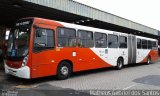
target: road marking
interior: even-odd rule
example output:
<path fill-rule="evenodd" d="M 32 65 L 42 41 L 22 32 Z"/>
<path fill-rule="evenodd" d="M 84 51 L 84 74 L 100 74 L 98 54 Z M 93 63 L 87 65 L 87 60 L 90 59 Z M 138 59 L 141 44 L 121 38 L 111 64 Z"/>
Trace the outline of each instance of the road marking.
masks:
<path fill-rule="evenodd" d="M 122 90 L 126 90 L 131 88 L 137 85 L 135 84 L 132 85 L 127 87 Z"/>

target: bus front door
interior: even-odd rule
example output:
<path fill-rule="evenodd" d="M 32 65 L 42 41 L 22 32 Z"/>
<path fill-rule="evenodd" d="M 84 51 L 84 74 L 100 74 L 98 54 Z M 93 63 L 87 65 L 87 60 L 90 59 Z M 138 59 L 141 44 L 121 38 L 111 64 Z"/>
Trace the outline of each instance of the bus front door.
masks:
<path fill-rule="evenodd" d="M 32 78 L 42 77 L 45 76 L 49 76 L 53 74 L 55 70 L 54 71 L 53 67 L 55 60 L 55 53 L 54 53 L 55 48 L 54 39 L 55 41 L 54 37 L 55 37 L 54 33 L 55 33 L 53 28 L 55 27 L 53 26 L 41 25 L 37 25 L 40 27 L 36 28 L 35 27 L 33 38 L 33 45 L 32 62 L 32 68 L 31 72 L 32 72 L 31 74 Z"/>

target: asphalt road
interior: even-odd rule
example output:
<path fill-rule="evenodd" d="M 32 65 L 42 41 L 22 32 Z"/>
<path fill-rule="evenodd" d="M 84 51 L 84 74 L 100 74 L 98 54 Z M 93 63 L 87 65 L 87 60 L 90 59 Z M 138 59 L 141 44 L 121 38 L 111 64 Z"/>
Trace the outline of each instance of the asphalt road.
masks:
<path fill-rule="evenodd" d="M 107 68 L 82 72 L 76 73 L 73 74 L 69 79 L 65 80 L 56 80 L 54 76 L 41 78 L 37 79 L 27 80 L 18 78 L 11 76 L 7 76 L 1 68 L 0 71 L 0 87 L 1 91 L 0 92 L 0 96 L 5 96 L 5 94 L 19 94 L 14 96 L 65 96 L 88 96 L 92 95 L 88 93 L 89 90 L 159 90 L 160 88 L 160 62 L 155 63 L 150 65 L 140 64 L 126 66 L 121 70 L 114 70 L 114 68 Z M 87 93 L 85 90 L 88 90 Z M 11 90 L 13 91 L 8 91 Z"/>

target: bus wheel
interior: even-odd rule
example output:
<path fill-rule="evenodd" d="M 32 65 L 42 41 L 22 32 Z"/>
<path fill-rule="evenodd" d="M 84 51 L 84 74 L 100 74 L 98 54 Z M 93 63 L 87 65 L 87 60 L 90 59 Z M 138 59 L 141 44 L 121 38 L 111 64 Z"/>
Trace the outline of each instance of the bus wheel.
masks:
<path fill-rule="evenodd" d="M 148 65 L 152 63 L 151 60 L 150 55 L 147 59 L 147 63 L 146 61 L 147 65 Z"/>
<path fill-rule="evenodd" d="M 65 61 L 63 62 L 61 62 L 58 67 L 57 72 L 57 78 L 60 80 L 64 80 L 68 78 L 71 74 L 72 70 L 71 72 L 72 69 L 70 63 L 69 63 Z"/>
<path fill-rule="evenodd" d="M 117 64 L 116 68 L 117 70 L 121 70 L 123 66 L 123 60 L 124 59 L 120 58 L 117 60 Z"/>

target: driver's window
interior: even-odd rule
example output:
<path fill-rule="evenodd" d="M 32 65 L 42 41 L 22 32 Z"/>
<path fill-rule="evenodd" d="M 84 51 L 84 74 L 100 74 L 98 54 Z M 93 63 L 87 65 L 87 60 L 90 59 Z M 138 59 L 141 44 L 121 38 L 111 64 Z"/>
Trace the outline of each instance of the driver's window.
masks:
<path fill-rule="evenodd" d="M 39 46 L 45 47 L 47 43 L 47 34 L 45 29 L 38 29 L 36 30 L 35 41 L 35 47 L 41 47 Z"/>
<path fill-rule="evenodd" d="M 35 31 L 34 46 L 34 51 L 37 51 L 35 52 L 40 51 L 47 49 L 53 48 L 54 46 L 54 34 L 53 30 L 47 29 L 37 28 Z"/>

